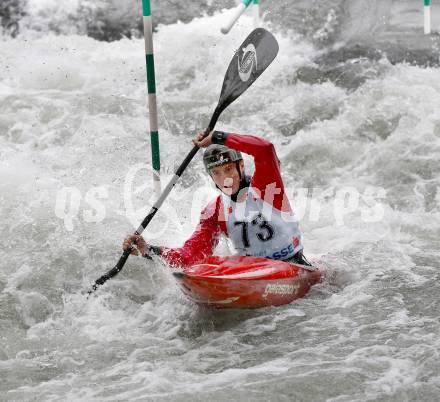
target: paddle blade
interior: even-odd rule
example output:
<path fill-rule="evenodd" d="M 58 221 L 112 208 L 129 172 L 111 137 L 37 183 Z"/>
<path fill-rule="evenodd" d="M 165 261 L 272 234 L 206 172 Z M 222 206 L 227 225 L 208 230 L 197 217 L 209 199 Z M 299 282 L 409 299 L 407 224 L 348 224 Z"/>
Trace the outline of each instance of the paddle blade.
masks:
<path fill-rule="evenodd" d="M 236 52 L 228 67 L 223 84 L 218 107 L 220 113 L 244 92 L 263 72 L 267 68 L 277 55 L 279 48 L 277 41 L 271 33 L 262 28 L 257 28 L 251 32 Z"/>

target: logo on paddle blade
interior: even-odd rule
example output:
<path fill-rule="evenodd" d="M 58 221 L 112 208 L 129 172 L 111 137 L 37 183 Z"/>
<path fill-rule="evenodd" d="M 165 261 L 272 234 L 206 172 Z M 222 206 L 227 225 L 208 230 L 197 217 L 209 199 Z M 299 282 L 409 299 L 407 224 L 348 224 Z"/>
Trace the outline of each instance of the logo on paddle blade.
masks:
<path fill-rule="evenodd" d="M 257 69 L 257 59 L 256 50 L 253 44 L 251 43 L 241 50 L 243 50 L 243 54 L 242 58 L 238 57 L 238 71 L 241 81 L 246 82 L 250 78 L 253 68 Z"/>

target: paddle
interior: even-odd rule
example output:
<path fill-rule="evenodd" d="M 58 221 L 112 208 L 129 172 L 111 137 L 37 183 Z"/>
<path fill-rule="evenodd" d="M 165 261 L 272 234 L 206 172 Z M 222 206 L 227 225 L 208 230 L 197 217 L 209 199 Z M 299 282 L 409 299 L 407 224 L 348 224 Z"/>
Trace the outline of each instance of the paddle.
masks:
<path fill-rule="evenodd" d="M 258 28 L 251 32 L 236 52 L 229 65 L 224 80 L 219 101 L 208 126 L 204 133 L 204 138 L 212 131 L 221 113 L 228 106 L 244 92 L 262 73 L 267 68 L 277 55 L 279 48 L 278 44 L 274 36 L 269 32 L 262 28 Z M 136 235 L 140 235 L 151 221 L 184 171 L 198 151 L 200 147 L 194 146 L 181 164 L 153 207 L 134 233 Z M 129 248 L 124 252 L 115 266 L 105 274 L 96 280 L 88 294 L 92 293 L 101 285 L 121 271 L 133 248 Z"/>

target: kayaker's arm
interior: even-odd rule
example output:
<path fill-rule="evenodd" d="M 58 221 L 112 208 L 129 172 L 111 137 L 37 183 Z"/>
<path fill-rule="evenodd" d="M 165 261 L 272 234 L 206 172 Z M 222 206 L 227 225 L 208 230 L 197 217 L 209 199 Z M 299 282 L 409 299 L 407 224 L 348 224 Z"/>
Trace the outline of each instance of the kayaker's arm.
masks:
<path fill-rule="evenodd" d="M 251 181 L 252 186 L 261 192 L 261 198 L 272 205 L 279 210 L 287 212 L 291 210 L 290 204 L 284 190 L 284 184 L 281 176 L 280 167 L 280 163 L 274 147 L 272 143 L 260 137 L 249 135 L 244 135 L 233 133 L 214 132 L 212 136 L 213 142 L 222 143 L 228 147 L 253 156 L 255 165 L 255 171 Z"/>
<path fill-rule="evenodd" d="M 215 201 L 211 202 L 202 212 L 200 221 L 196 229 L 192 235 L 184 244 L 181 248 L 175 248 L 161 247 L 161 256 L 170 266 L 189 266 L 197 263 L 212 255 L 214 249 L 218 243 L 221 232 L 226 232 L 225 219 L 219 219 L 221 204 L 221 199 L 219 196 Z"/>
<path fill-rule="evenodd" d="M 151 259 L 151 255 L 157 255 L 161 257 L 171 266 L 189 266 L 202 261 L 206 258 L 212 255 L 214 249 L 218 243 L 221 232 L 226 233 L 226 226 L 222 206 L 221 197 L 217 197 L 217 199 L 212 202 L 202 211 L 200 220 L 196 229 L 192 235 L 184 244 L 181 248 L 172 248 L 147 244 L 141 235 L 131 235 L 126 238 L 123 243 L 123 250 L 127 250 L 130 247 L 134 248 L 130 254 L 139 255 Z"/>

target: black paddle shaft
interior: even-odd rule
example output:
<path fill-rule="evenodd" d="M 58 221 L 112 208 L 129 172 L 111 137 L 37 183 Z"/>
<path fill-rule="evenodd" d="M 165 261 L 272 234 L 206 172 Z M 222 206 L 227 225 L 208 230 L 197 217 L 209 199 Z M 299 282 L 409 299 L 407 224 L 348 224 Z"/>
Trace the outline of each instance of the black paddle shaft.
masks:
<path fill-rule="evenodd" d="M 213 130 L 218 119 L 223 110 L 242 94 L 262 73 L 267 68 L 277 55 L 279 48 L 278 44 L 274 36 L 269 32 L 262 28 L 258 28 L 251 32 L 236 52 L 229 65 L 223 83 L 219 101 L 208 126 L 204 133 L 204 138 Z M 199 146 L 194 146 L 181 164 L 153 207 L 134 233 L 136 235 L 140 235 L 148 225 L 155 215 L 193 158 L 199 150 Z M 111 278 L 117 275 L 123 268 L 133 248 L 125 250 L 117 263 L 113 268 L 96 280 L 92 287 L 88 292 L 89 295 Z"/>

